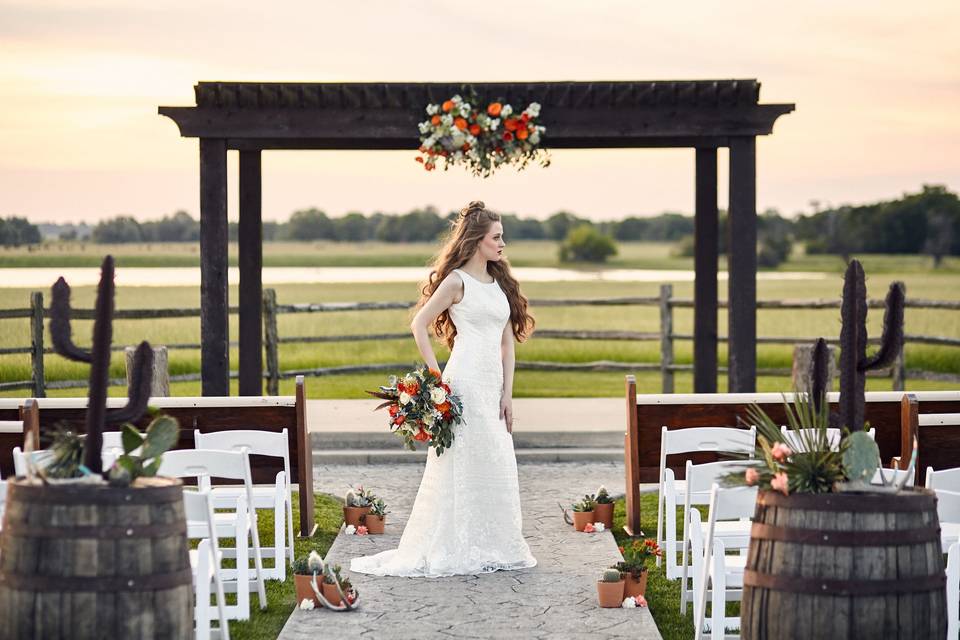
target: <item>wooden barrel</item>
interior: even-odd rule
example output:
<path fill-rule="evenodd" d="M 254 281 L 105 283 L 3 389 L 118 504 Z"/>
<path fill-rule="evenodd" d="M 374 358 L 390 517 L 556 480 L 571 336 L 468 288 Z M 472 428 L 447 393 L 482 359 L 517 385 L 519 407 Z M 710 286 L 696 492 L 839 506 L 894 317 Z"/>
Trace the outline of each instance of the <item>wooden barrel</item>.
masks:
<path fill-rule="evenodd" d="M 193 637 L 193 594 L 181 481 L 168 478 L 139 479 L 132 488 L 82 485 L 43 485 L 37 480 L 10 480 L 0 542 L 0 638 L 20 639 L 105 638 L 177 639 Z"/>
<path fill-rule="evenodd" d="M 894 494 L 856 493 L 783 495 L 775 492 L 759 492 L 746 566 L 741 614 L 741 634 L 744 639 L 842 639 L 943 638 L 946 634 L 945 574 L 935 496 L 932 491 L 917 489 Z"/>

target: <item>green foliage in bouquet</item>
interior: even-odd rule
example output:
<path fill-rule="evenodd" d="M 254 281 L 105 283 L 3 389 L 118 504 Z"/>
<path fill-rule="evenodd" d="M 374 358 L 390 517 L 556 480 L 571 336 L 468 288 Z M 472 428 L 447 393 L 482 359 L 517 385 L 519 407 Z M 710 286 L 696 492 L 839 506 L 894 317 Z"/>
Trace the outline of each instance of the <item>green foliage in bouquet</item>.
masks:
<path fill-rule="evenodd" d="M 175 445 L 179 437 L 179 427 L 176 419 L 169 416 L 161 415 L 153 420 L 148 426 L 146 431 L 143 435 L 131 424 L 124 424 L 121 433 L 122 444 L 124 453 L 118 457 L 114 465 L 109 471 L 108 477 L 111 484 L 117 486 L 127 486 L 140 477 L 152 477 L 156 475 L 162 463 L 162 454 Z"/>

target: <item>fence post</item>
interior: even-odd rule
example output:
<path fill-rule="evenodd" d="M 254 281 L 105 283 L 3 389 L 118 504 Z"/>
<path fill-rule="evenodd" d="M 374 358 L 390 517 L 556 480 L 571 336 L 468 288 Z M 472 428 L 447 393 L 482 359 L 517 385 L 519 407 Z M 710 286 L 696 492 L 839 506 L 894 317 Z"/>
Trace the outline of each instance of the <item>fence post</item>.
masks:
<path fill-rule="evenodd" d="M 672 307 L 670 303 L 672 296 L 672 284 L 662 284 L 660 288 L 659 306 L 660 310 L 661 348 L 661 356 L 660 361 L 663 393 L 674 393 L 674 373 L 671 368 L 674 363 L 673 344 L 672 340 L 673 324 Z"/>
<path fill-rule="evenodd" d="M 43 292 L 36 291 L 31 293 L 31 362 L 33 389 L 33 395 L 37 398 L 46 397 L 45 388 L 44 357 L 43 299 Z"/>
<path fill-rule="evenodd" d="M 274 289 L 265 289 L 263 293 L 264 321 L 267 377 L 267 395 L 279 395 L 278 335 L 276 303 L 276 293 Z"/>
<path fill-rule="evenodd" d="M 905 354 L 905 340 L 901 345 L 900 349 L 892 366 L 892 390 L 897 391 L 904 391 L 906 379 Z"/>

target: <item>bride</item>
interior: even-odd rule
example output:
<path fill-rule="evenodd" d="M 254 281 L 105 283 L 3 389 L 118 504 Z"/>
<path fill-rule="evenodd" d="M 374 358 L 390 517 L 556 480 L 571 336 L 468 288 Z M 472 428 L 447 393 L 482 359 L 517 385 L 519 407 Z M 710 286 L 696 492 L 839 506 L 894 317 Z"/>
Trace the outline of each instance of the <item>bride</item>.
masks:
<path fill-rule="evenodd" d="M 527 308 L 527 302 L 503 255 L 503 230 L 499 215 L 486 209 L 483 202 L 474 201 L 462 209 L 424 287 L 411 328 L 423 361 L 439 370 L 427 330 L 431 324 L 452 350 L 442 377 L 463 401 L 463 422 L 455 425 L 453 445 L 438 456 L 430 449 L 415 502 L 397 548 L 352 559 L 349 570 L 367 574 L 418 577 L 437 577 L 529 568 L 538 564 L 521 533 L 522 522 L 517 469 L 512 437 L 512 388 L 514 368 L 514 340 L 523 341 L 535 323 Z"/>

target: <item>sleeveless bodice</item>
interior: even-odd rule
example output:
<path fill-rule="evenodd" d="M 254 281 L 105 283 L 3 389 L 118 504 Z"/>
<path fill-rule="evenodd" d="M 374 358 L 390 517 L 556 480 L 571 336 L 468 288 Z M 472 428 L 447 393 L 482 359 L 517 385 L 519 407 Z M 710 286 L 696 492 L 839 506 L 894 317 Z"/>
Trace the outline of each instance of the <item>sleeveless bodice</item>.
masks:
<path fill-rule="evenodd" d="M 445 372 L 449 376 L 473 383 L 501 387 L 503 380 L 501 350 L 502 333 L 510 318 L 509 301 L 496 280 L 489 283 L 481 282 L 461 269 L 455 269 L 463 282 L 464 293 L 461 301 L 450 306 L 449 311 L 451 319 L 457 330 L 454 340 L 454 344 Z"/>

